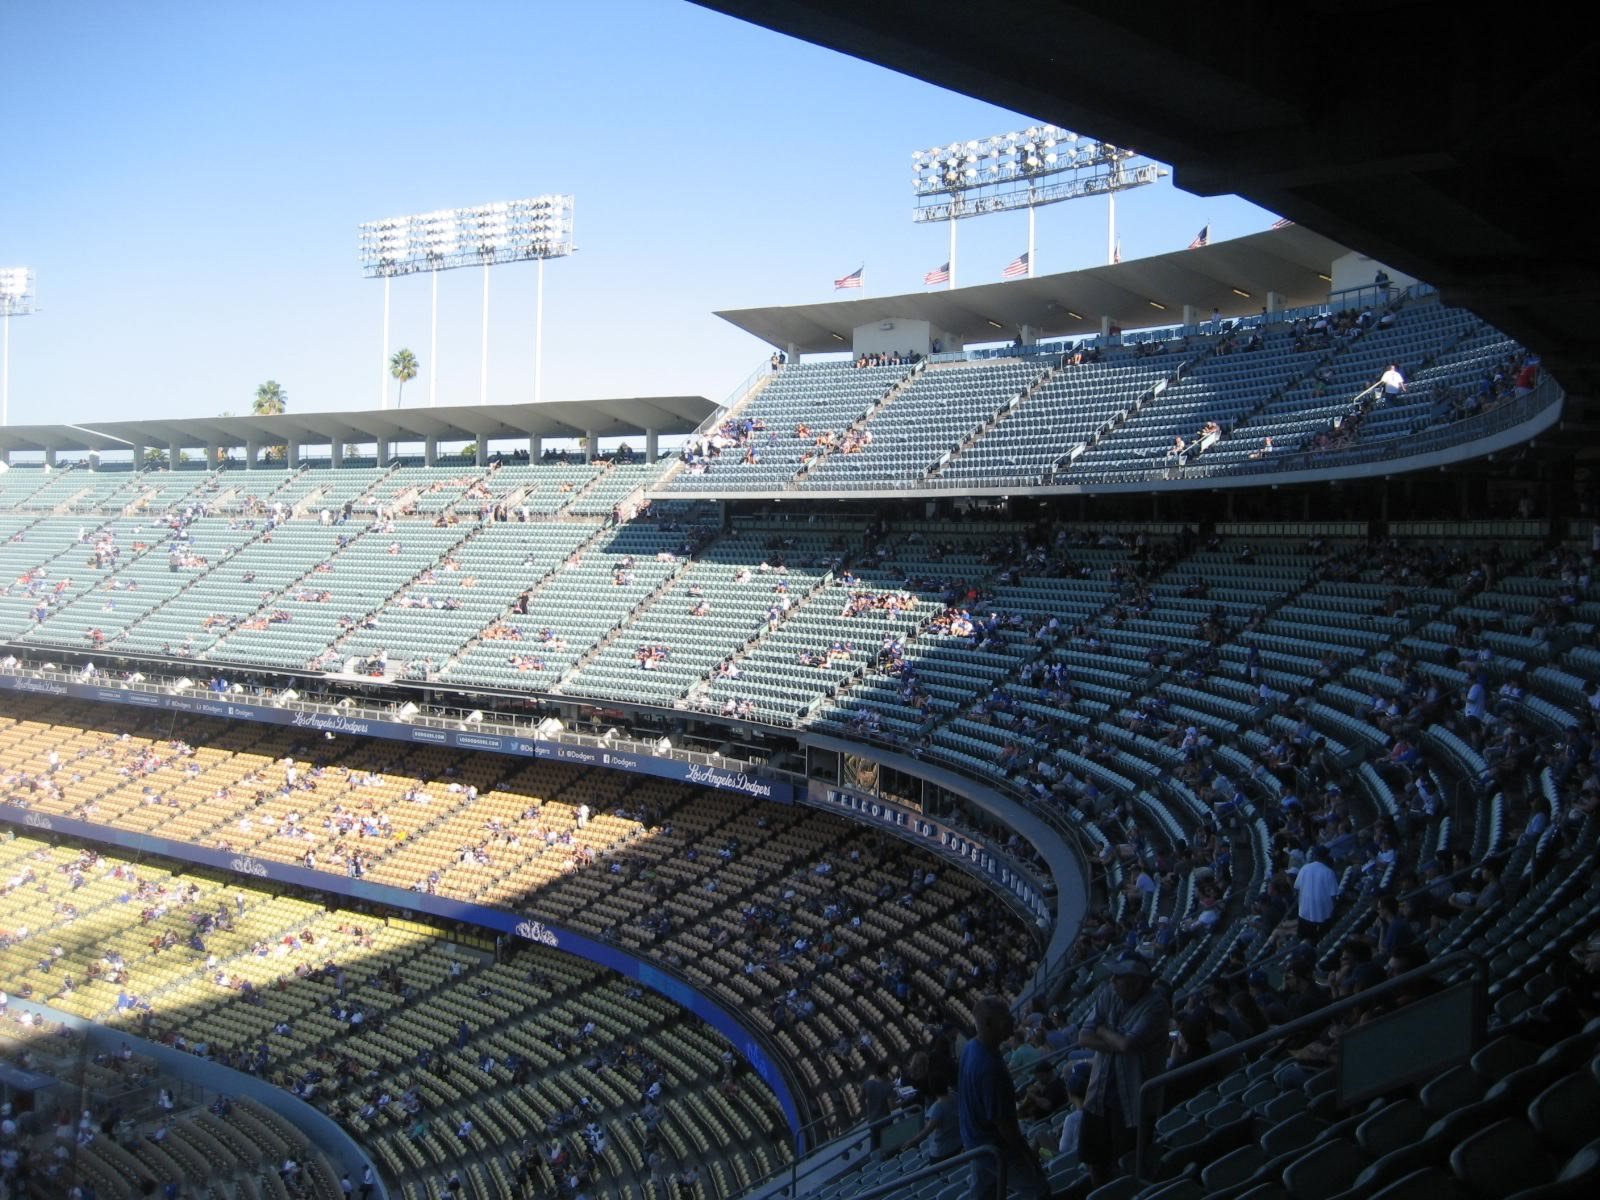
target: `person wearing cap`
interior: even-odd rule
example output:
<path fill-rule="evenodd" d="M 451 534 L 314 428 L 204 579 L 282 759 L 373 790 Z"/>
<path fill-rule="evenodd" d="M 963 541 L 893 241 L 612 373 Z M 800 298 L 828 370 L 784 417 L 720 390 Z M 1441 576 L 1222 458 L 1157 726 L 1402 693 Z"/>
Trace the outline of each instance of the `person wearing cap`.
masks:
<path fill-rule="evenodd" d="M 1006 1158 L 1008 1179 L 1013 1187 L 1049 1200 L 1050 1186 L 1018 1123 L 1013 1083 L 1000 1049 L 1014 1028 L 1012 1013 L 1002 996 L 985 995 L 975 1003 L 972 1014 L 977 1034 L 967 1042 L 961 1056 L 957 1094 L 961 1144 L 966 1151 L 993 1146 Z M 973 1160 L 969 1193 L 970 1200 L 989 1200 L 997 1186 L 993 1160 L 982 1157 Z"/>
<path fill-rule="evenodd" d="M 1303 958 L 1288 963 L 1284 973 L 1284 982 L 1287 995 L 1287 1011 L 1292 1020 L 1317 1011 L 1332 1002 L 1333 997 L 1331 991 L 1316 981 L 1314 962 Z"/>
<path fill-rule="evenodd" d="M 1271 1025 L 1283 1024 L 1289 1020 L 1289 1012 L 1279 991 L 1273 988 L 1266 972 L 1257 969 L 1249 972 L 1246 983 L 1251 997 Z"/>
<path fill-rule="evenodd" d="M 1146 1080 L 1162 1073 L 1167 1049 L 1170 1006 L 1166 994 L 1155 987 L 1149 962 L 1133 952 L 1113 960 L 1109 967 L 1110 978 L 1101 989 L 1080 1035 L 1080 1044 L 1096 1052 L 1084 1108 L 1085 1113 L 1079 1157 L 1089 1167 L 1095 1186 L 1101 1186 L 1117 1173 L 1120 1158 L 1135 1147 L 1140 1120 L 1153 1121 L 1159 1114 L 1159 1099 L 1149 1111 L 1141 1111 L 1140 1090 Z"/>

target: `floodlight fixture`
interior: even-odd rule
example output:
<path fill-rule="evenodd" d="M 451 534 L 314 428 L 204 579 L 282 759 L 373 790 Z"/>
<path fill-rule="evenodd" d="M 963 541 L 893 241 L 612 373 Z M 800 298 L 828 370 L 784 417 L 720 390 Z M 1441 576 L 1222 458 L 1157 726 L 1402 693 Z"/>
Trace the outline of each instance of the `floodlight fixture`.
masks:
<path fill-rule="evenodd" d="M 1169 173 L 1166 168 L 1145 159 L 1136 151 L 1086 137 L 1054 125 L 1044 124 L 985 138 L 952 143 L 913 152 L 914 223 L 949 221 L 951 241 L 950 288 L 956 286 L 955 269 L 956 220 L 1024 209 L 1029 213 L 1028 276 L 1035 274 L 1034 213 L 1037 207 L 1092 196 L 1107 195 L 1111 208 L 1108 262 L 1115 259 L 1115 193 L 1152 184 Z"/>
<path fill-rule="evenodd" d="M 35 277 L 33 269 L 25 267 L 0 268 L 0 311 L 15 315 L 27 315 L 32 312 Z"/>
<path fill-rule="evenodd" d="M 385 280 L 383 356 L 380 371 L 380 409 L 387 407 L 389 360 L 389 287 L 394 277 L 425 272 L 432 274 L 432 311 L 429 362 L 429 405 L 436 404 L 438 271 L 463 267 L 484 267 L 483 322 L 480 377 L 480 404 L 487 401 L 489 281 L 487 268 L 512 262 L 537 261 L 539 268 L 535 345 L 534 402 L 542 398 L 542 341 L 543 274 L 545 261 L 573 253 L 574 199 L 569 193 L 546 195 L 377 220 L 359 225 L 359 257 L 367 277 Z"/>
<path fill-rule="evenodd" d="M 383 219 L 359 226 L 359 257 L 367 277 L 390 277 L 456 268 L 563 257 L 573 252 L 574 201 L 572 195 L 555 194 Z"/>
<path fill-rule="evenodd" d="M 10 318 L 29 315 L 34 311 L 35 274 L 31 268 L 23 267 L 0 268 L 0 322 L 3 326 L 3 348 L 0 352 L 0 428 L 9 425 L 9 362 Z"/>
<path fill-rule="evenodd" d="M 1021 131 L 912 152 L 913 187 L 917 197 L 914 221 L 941 221 L 1029 207 L 1151 184 L 1167 172 L 1154 163 L 1134 161 L 1142 157 L 1134 150 L 1088 139 L 1050 124 Z"/>

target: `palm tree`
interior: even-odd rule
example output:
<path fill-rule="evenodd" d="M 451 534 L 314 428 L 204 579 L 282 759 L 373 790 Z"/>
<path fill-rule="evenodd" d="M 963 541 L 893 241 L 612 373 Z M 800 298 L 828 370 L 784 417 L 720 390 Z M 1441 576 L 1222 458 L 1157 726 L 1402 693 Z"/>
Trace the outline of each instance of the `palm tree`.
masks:
<path fill-rule="evenodd" d="M 390 360 L 390 374 L 399 381 L 399 392 L 397 398 L 397 408 L 403 405 L 403 390 L 405 383 L 415 378 L 419 370 L 417 358 L 409 349 L 400 349 L 393 354 Z"/>
<path fill-rule="evenodd" d="M 259 386 L 256 392 L 252 408 L 253 415 L 282 415 L 286 410 L 286 392 L 276 381 L 268 380 Z"/>

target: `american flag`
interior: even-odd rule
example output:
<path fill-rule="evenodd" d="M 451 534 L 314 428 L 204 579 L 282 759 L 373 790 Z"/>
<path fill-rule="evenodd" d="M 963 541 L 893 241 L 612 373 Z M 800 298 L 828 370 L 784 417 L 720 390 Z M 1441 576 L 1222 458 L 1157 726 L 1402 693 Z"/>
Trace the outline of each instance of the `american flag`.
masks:
<path fill-rule="evenodd" d="M 924 277 L 924 285 L 929 286 L 948 283 L 950 279 L 950 264 L 948 261 L 940 267 L 926 273 Z"/>
<path fill-rule="evenodd" d="M 1294 225 L 1294 221 L 1288 218 L 1279 218 L 1269 227 L 1275 230 L 1285 228 Z"/>
<path fill-rule="evenodd" d="M 1210 228 L 1208 223 L 1200 231 L 1194 239 L 1189 243 L 1188 249 L 1193 249 L 1205 247 L 1209 244 Z"/>
<path fill-rule="evenodd" d="M 1120 238 L 1115 242 L 1112 260 L 1113 264 L 1120 264 L 1122 260 Z"/>
<path fill-rule="evenodd" d="M 1029 253 L 1025 252 L 1017 258 L 1013 260 L 1003 269 L 1002 276 L 1008 279 L 1028 276 L 1029 270 Z"/>
<path fill-rule="evenodd" d="M 834 285 L 835 290 L 858 289 L 863 287 L 864 265 L 854 272 L 835 280 Z"/>

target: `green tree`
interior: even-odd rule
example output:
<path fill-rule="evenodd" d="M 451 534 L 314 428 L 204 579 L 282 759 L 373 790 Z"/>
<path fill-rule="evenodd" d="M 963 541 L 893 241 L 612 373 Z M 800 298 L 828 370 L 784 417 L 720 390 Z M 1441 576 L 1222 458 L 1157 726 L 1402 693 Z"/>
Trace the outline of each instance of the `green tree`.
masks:
<path fill-rule="evenodd" d="M 390 374 L 399 381 L 399 389 L 397 399 L 397 408 L 403 406 L 403 391 L 405 383 L 415 378 L 420 370 L 415 354 L 408 349 L 400 349 L 393 354 L 390 360 Z"/>
<path fill-rule="evenodd" d="M 280 415 L 286 411 L 286 393 L 277 381 L 269 380 L 259 386 L 256 392 L 252 408 L 253 415 Z"/>

